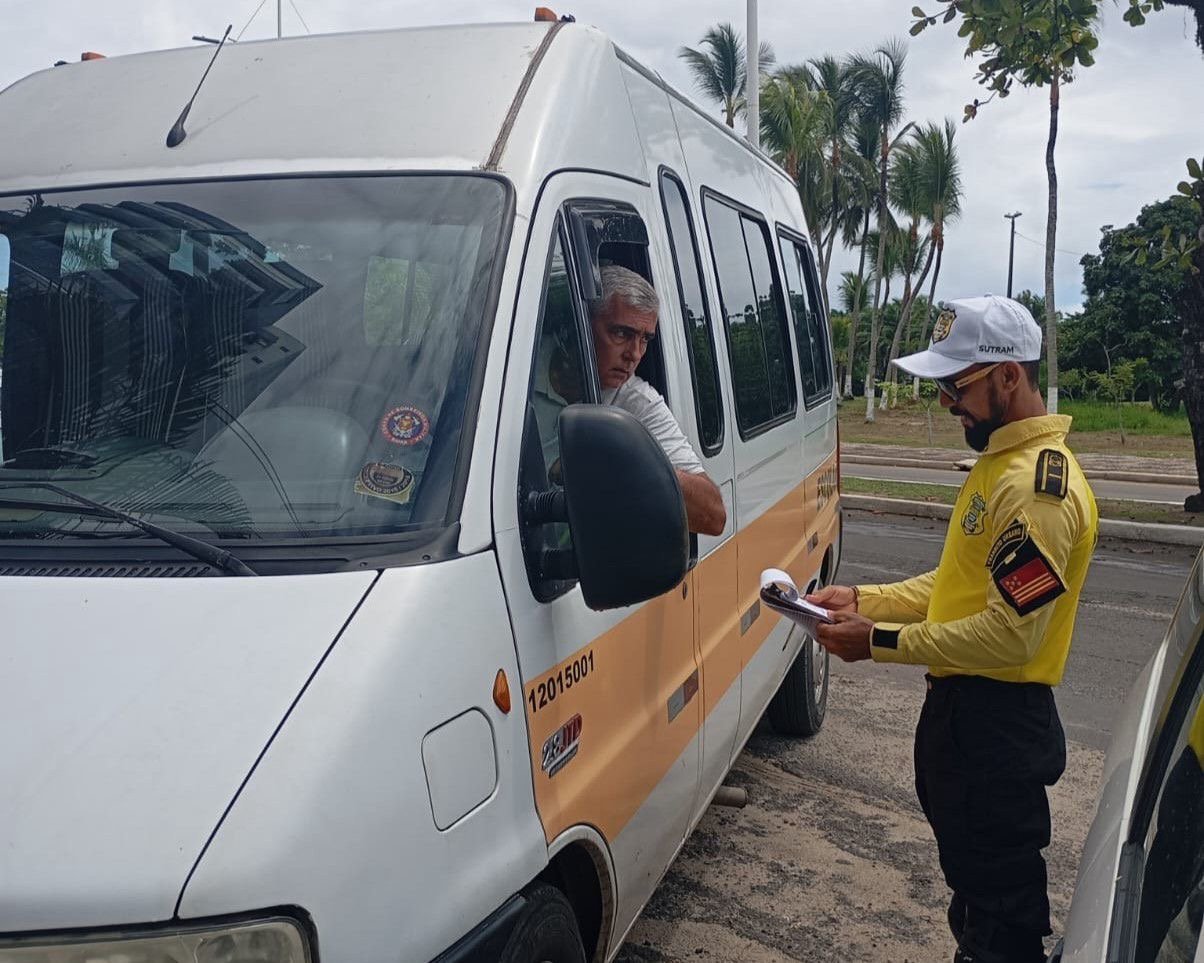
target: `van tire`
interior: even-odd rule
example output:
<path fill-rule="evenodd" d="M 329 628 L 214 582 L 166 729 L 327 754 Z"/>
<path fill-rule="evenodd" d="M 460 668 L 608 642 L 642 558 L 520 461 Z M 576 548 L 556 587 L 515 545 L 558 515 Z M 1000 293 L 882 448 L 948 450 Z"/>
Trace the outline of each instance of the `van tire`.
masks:
<path fill-rule="evenodd" d="M 783 736 L 808 737 L 818 733 L 825 719 L 830 676 L 829 653 L 805 635 L 801 648 L 768 707 L 768 718 L 774 729 Z"/>
<path fill-rule="evenodd" d="M 552 886 L 537 884 L 526 891 L 526 901 L 498 963 L 586 963 L 585 952 L 572 906 L 561 892 Z"/>

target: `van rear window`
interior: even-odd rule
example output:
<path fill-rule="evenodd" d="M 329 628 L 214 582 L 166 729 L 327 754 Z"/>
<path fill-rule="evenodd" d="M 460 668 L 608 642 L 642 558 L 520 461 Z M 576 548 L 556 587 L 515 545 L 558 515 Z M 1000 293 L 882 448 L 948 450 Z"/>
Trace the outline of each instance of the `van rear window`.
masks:
<path fill-rule="evenodd" d="M 747 439 L 791 417 L 797 408 L 795 380 L 782 291 L 778 282 L 768 228 L 764 222 L 713 195 L 706 195 L 704 210 L 719 288 L 730 355 L 737 421 L 741 436 Z"/>
<path fill-rule="evenodd" d="M 830 397 L 832 392 L 832 369 L 827 328 L 817 292 L 818 285 L 812 256 L 808 246 L 783 233 L 779 237 L 785 279 L 795 330 L 801 380 L 806 404 L 812 406 Z"/>
<path fill-rule="evenodd" d="M 0 486 L 7 491 L 43 481 L 207 540 L 231 538 L 284 540 L 408 533 L 445 526 L 467 417 L 472 373 L 507 208 L 505 187 L 491 177 L 413 176 L 283 178 L 134 186 L 0 198 Z M 10 514 L 0 524 L 0 539 L 138 536 L 125 522 L 55 512 Z"/>

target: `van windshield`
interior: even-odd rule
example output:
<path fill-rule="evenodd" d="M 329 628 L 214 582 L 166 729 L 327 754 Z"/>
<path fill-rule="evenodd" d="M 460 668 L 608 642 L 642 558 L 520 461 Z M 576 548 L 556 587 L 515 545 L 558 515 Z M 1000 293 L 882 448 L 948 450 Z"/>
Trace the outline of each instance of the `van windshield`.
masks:
<path fill-rule="evenodd" d="M 136 529 L 112 518 L 12 507 L 13 499 L 59 501 L 30 483 L 45 482 L 200 538 L 285 540 L 399 534 L 447 526 L 476 356 L 508 206 L 503 184 L 484 177 L 419 175 L 282 178 L 138 186 L 0 197 L 0 496 L 0 540 L 140 535 Z"/>

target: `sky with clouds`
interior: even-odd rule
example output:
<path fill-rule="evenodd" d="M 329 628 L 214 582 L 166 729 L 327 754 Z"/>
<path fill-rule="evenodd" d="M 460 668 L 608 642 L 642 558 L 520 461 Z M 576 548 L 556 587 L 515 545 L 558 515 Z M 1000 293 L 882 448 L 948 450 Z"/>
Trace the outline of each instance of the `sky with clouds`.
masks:
<path fill-rule="evenodd" d="M 1106 2 L 1096 65 L 1063 91 L 1057 156 L 1060 194 L 1056 289 L 1059 308 L 1073 310 L 1082 303 L 1080 255 L 1097 251 L 1100 225 L 1130 223 L 1146 203 L 1169 196 L 1183 177 L 1186 156 L 1204 156 L 1204 131 L 1197 93 L 1204 88 L 1204 58 L 1193 42 L 1194 27 L 1179 10 L 1167 10 L 1136 30 L 1121 21 L 1121 6 Z M 1020 90 L 983 108 L 979 119 L 958 128 L 957 139 L 964 171 L 963 217 L 948 230 L 940 289 L 944 297 L 1006 291 L 1008 247 L 1007 212 L 1018 210 L 1014 289 L 1042 290 L 1046 191 L 1044 154 L 1048 125 L 1048 92 Z M 92 49 L 111 55 L 190 44 L 193 33 L 219 36 L 229 22 L 245 39 L 275 36 L 277 0 L 267 0 L 252 20 L 260 0 L 0 0 L 0 89 L 27 74 Z M 773 46 L 780 64 L 868 49 L 892 36 L 908 39 L 907 84 L 908 119 L 922 121 L 961 116 L 963 106 L 979 92 L 953 28 L 932 28 L 914 39 L 907 38 L 912 0 L 760 0 L 760 32 Z M 681 90 L 698 97 L 676 52 L 683 44 L 694 45 L 710 25 L 727 19 L 744 31 L 745 2 L 731 0 L 539 0 L 605 30 L 617 43 Z M 408 0 L 283 0 L 283 33 L 326 32 L 442 23 L 529 20 L 537 3 L 521 0 L 416 2 Z M 856 266 L 853 252 L 844 252 L 833 271 Z"/>

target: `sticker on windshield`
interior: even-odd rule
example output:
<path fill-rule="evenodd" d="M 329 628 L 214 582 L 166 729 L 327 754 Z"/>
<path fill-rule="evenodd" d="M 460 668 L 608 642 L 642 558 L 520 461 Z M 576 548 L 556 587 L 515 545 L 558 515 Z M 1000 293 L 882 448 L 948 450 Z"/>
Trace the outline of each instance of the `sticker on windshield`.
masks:
<path fill-rule="evenodd" d="M 403 504 L 409 501 L 412 492 L 415 475 L 403 466 L 380 462 L 369 462 L 362 467 L 354 484 L 354 493 L 382 498 Z"/>
<path fill-rule="evenodd" d="M 406 446 L 416 445 L 428 436 L 430 429 L 430 420 L 426 413 L 419 408 L 409 405 L 401 405 L 392 409 L 380 420 L 380 430 L 385 439 L 391 443 Z"/>

